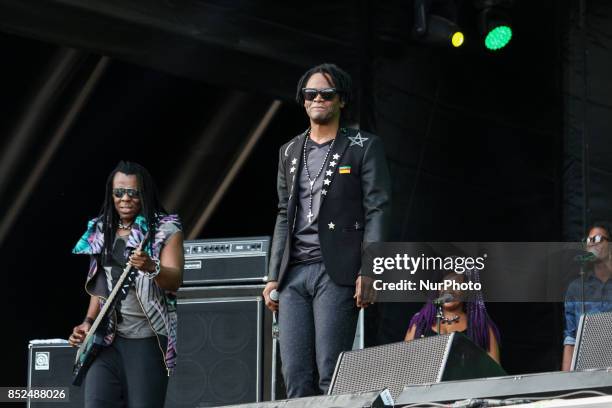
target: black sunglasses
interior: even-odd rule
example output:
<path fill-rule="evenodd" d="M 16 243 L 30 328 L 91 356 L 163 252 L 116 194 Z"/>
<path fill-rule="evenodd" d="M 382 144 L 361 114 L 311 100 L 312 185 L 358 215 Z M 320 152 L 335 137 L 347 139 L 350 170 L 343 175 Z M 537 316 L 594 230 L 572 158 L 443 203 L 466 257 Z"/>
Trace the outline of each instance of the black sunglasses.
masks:
<path fill-rule="evenodd" d="M 139 198 L 140 193 L 139 190 L 135 189 L 127 188 L 114 188 L 112 191 L 114 196 L 117 198 L 121 198 L 126 194 L 131 198 Z"/>
<path fill-rule="evenodd" d="M 585 243 L 590 244 L 590 243 L 594 243 L 596 244 L 601 242 L 605 240 L 605 241 L 609 241 L 610 240 L 606 237 L 602 235 L 596 235 L 594 236 L 585 238 Z"/>
<path fill-rule="evenodd" d="M 321 89 L 311 88 L 303 88 L 302 91 L 303 96 L 306 101 L 311 101 L 315 99 L 317 95 L 321 95 L 324 100 L 329 101 L 333 99 L 338 93 L 336 88 L 325 88 Z"/>

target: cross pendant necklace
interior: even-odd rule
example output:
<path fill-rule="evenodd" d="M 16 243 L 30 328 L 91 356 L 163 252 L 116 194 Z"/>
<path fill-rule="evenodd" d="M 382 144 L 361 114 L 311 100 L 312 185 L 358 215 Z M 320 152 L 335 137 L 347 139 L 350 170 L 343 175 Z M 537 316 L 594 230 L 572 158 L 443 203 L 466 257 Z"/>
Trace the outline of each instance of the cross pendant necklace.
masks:
<path fill-rule="evenodd" d="M 310 225 L 314 216 L 312 211 L 313 191 L 314 183 L 319 177 L 327 161 L 329 154 L 332 149 L 335 142 L 334 138 L 328 148 L 320 168 L 314 177 L 312 179 L 308 165 L 308 156 L 307 154 L 308 142 L 310 135 L 310 130 L 307 135 L 304 143 L 303 152 L 303 159 L 304 167 L 310 185 L 309 192 L 309 202 L 307 218 Z"/>

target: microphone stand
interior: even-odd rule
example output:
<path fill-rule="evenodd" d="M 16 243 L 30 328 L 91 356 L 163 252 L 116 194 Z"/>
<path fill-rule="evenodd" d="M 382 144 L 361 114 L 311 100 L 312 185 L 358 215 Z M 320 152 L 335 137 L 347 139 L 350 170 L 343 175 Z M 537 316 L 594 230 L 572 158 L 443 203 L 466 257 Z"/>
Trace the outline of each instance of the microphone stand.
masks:
<path fill-rule="evenodd" d="M 587 255 L 581 256 L 577 258 L 580 264 L 580 270 L 579 274 L 581 279 L 581 293 L 580 297 L 581 307 L 581 314 L 584 315 L 585 313 L 585 274 L 586 276 L 585 269 L 585 265 L 593 263 L 597 259 L 591 252 Z"/>
<path fill-rule="evenodd" d="M 436 315 L 437 335 L 441 335 L 441 322 L 444 316 L 443 310 L 442 307 L 442 301 L 438 301 L 434 304 L 436 304 L 436 308 L 437 312 Z"/>
<path fill-rule="evenodd" d="M 581 287 L 581 315 L 585 315 L 585 278 L 584 263 L 581 263 L 580 269 Z"/>

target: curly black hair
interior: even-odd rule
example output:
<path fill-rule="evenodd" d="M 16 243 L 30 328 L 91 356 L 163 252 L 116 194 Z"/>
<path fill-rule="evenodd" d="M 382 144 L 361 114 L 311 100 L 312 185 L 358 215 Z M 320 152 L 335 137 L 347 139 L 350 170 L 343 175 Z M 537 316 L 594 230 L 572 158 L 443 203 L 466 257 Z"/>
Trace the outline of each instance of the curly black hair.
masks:
<path fill-rule="evenodd" d="M 352 100 L 352 81 L 350 75 L 335 64 L 327 63 L 323 63 L 312 68 L 305 72 L 299 80 L 297 86 L 295 99 L 300 106 L 304 106 L 304 99 L 302 91 L 311 76 L 317 73 L 323 74 L 331 84 L 337 91 L 341 99 L 344 103 L 343 111 L 347 110 Z"/>

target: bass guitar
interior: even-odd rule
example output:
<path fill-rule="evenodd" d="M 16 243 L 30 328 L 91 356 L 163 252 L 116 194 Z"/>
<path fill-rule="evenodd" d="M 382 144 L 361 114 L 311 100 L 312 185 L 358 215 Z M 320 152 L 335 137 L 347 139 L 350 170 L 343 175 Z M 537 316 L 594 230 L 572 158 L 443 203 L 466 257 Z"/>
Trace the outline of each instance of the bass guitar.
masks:
<path fill-rule="evenodd" d="M 80 346 L 77 352 L 73 369 L 73 385 L 80 386 L 89 368 L 104 345 L 104 339 L 108 321 L 110 315 L 114 310 L 118 301 L 126 297 L 135 279 L 138 270 L 128 263 L 123 271 L 101 310 L 98 314 L 83 342 Z M 145 237 L 137 249 L 140 250 L 147 237 Z"/>

